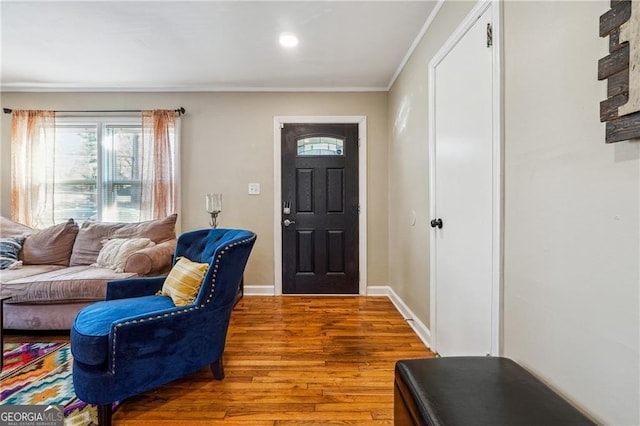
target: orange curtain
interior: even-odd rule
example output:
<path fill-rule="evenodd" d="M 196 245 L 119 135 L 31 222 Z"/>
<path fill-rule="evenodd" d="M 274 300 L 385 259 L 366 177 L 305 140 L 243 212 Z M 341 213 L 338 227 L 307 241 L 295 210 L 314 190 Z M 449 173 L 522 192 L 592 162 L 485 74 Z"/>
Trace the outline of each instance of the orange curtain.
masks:
<path fill-rule="evenodd" d="M 55 157 L 55 111 L 15 110 L 12 114 L 11 141 L 11 159 L 12 163 L 11 184 L 11 215 L 13 220 L 32 227 L 40 227 L 53 221 L 53 192 Z"/>
<path fill-rule="evenodd" d="M 176 112 L 172 110 L 151 110 L 142 112 L 143 141 L 142 146 L 143 153 L 142 158 L 141 220 L 147 220 L 161 218 L 176 212 L 177 208 L 176 203 L 175 163 L 174 159 L 177 133 L 176 128 Z"/>

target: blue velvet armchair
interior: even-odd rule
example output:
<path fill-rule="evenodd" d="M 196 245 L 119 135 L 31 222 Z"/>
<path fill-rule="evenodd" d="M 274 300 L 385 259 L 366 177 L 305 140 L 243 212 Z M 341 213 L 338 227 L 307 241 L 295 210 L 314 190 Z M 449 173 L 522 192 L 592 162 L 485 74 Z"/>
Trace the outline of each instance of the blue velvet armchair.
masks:
<path fill-rule="evenodd" d="M 174 257 L 174 264 L 179 257 L 183 256 L 195 262 L 210 263 L 194 304 L 176 307 L 170 297 L 154 295 L 162 288 L 165 277 L 135 278 L 108 282 L 106 301 L 95 303 L 79 311 L 71 331 L 71 349 L 73 356 L 73 381 L 77 397 L 86 403 L 97 404 L 100 424 L 110 424 L 112 403 L 154 388 L 209 366 L 215 378 L 220 380 L 224 377 L 223 354 L 230 316 L 246 263 L 256 239 L 255 234 L 249 231 L 225 229 L 207 229 L 183 233 L 178 239 Z"/>

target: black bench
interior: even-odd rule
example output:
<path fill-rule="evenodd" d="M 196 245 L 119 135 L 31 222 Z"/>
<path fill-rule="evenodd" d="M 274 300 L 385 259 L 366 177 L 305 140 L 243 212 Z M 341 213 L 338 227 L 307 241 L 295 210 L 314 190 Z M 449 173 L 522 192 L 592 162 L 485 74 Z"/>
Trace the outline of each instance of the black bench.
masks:
<path fill-rule="evenodd" d="M 419 425 L 450 426 L 471 425 L 512 426 L 591 425 L 595 424 L 538 379 L 510 359 L 497 357 L 445 357 L 440 358 L 405 360 L 397 361 L 395 368 L 394 403 L 394 425 Z"/>

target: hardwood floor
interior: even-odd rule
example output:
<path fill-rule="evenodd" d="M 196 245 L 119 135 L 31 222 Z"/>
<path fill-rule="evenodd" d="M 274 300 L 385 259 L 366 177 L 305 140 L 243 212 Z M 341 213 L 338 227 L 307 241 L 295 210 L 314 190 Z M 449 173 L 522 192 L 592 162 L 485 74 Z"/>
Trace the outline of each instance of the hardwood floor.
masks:
<path fill-rule="evenodd" d="M 148 392 L 127 399 L 113 415 L 114 425 L 187 424 L 303 425 L 336 424 L 393 425 L 393 380 L 395 361 L 402 359 L 434 356 L 418 338 L 387 298 L 383 297 L 245 297 L 234 309 L 225 348 L 225 380 L 215 381 L 208 368 Z M 50 336 L 38 337 L 51 342 Z"/>

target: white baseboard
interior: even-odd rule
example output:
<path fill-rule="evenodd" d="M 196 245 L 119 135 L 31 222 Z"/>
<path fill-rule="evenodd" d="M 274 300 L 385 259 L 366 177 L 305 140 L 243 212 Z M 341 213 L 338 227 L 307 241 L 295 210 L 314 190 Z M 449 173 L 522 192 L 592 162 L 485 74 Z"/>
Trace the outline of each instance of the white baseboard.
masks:
<path fill-rule="evenodd" d="M 367 296 L 383 296 L 388 297 L 389 295 L 390 287 L 388 286 L 368 286 L 367 289 Z"/>
<path fill-rule="evenodd" d="M 275 296 L 275 286 L 271 285 L 244 285 L 244 296 Z"/>
<path fill-rule="evenodd" d="M 398 311 L 405 319 L 409 325 L 416 333 L 422 342 L 429 348 L 431 348 L 430 339 L 430 331 L 423 322 L 421 322 L 406 304 L 390 286 L 371 286 L 367 288 L 367 296 L 384 296 L 388 297 Z"/>

